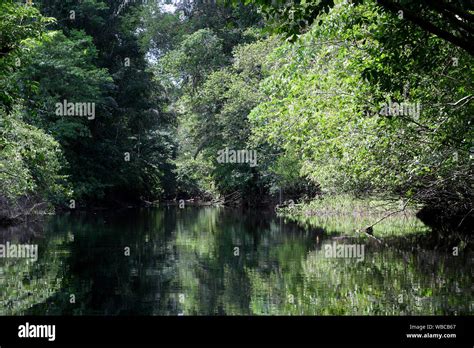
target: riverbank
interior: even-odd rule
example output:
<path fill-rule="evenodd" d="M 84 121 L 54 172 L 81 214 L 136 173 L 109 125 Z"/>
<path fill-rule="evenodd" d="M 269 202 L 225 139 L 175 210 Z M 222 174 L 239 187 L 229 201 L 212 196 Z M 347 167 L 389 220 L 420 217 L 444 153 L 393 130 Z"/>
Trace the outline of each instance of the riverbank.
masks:
<path fill-rule="evenodd" d="M 421 207 L 421 206 L 394 199 L 389 200 L 376 197 L 371 197 L 359 198 L 349 195 L 323 195 L 311 201 L 297 204 L 291 204 L 291 202 L 286 202 L 282 205 L 276 208 L 277 212 L 284 215 L 301 216 L 309 216 L 352 215 L 381 215 L 392 212 L 397 212 L 414 215 Z"/>
<path fill-rule="evenodd" d="M 368 239 L 375 239 L 384 244 L 397 245 L 402 238 L 405 245 L 407 240 L 416 248 L 421 247 L 427 249 L 443 249 L 451 251 L 455 248 L 459 250 L 472 249 L 472 238 L 469 233 L 463 233 L 453 228 L 451 224 L 430 224 L 422 213 L 427 209 L 421 205 L 412 203 L 408 201 L 382 199 L 378 197 L 370 197 L 358 198 L 347 195 L 331 196 L 327 195 L 305 203 L 294 204 L 286 202 L 281 206 L 276 207 L 276 214 L 288 221 L 292 221 L 305 228 L 322 228 L 327 235 L 340 236 L 343 230 L 344 237 Z"/>
<path fill-rule="evenodd" d="M 382 199 L 377 197 L 358 198 L 348 195 L 339 195 L 335 196 L 325 195 L 309 202 L 294 204 L 286 203 L 275 208 L 277 215 L 284 218 L 307 226 L 322 227 L 330 234 L 340 231 L 348 231 L 354 236 L 374 235 L 372 236 L 404 235 L 412 233 L 425 233 L 428 229 L 422 222 L 417 219 L 416 213 L 422 207 L 402 201 Z"/>

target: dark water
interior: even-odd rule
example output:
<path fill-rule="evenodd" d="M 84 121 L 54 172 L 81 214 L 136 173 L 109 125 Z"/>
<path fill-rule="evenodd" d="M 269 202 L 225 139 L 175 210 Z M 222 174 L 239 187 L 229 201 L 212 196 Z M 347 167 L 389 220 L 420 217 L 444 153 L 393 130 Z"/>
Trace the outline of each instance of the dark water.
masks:
<path fill-rule="evenodd" d="M 0 315 L 44 314 L 105 315 L 331 315 L 341 314 L 356 315 L 442 314 L 457 315 L 473 313 L 472 258 L 462 252 L 457 257 L 445 252 L 381 246 L 369 240 L 357 241 L 333 237 L 346 233 L 351 226 L 338 220 L 333 229 L 322 223 L 320 227 L 304 228 L 263 212 L 245 212 L 219 208 L 184 208 L 167 207 L 162 208 L 90 214 L 80 213 L 55 216 L 44 222 L 0 231 L 0 243 L 38 243 L 39 256 L 36 262 L 25 259 L 0 259 Z M 325 245 L 364 244 L 364 257 L 330 258 Z M 404 223 L 399 221 L 385 228 L 401 229 Z"/>

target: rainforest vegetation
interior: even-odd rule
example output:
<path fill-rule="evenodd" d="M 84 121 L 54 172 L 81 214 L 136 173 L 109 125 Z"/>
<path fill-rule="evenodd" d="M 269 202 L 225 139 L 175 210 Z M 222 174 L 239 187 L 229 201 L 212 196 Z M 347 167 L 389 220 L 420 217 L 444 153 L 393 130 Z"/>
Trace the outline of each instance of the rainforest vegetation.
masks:
<path fill-rule="evenodd" d="M 210 1 L 46 0 L 26 1 L 0 0 L 0 221 L 8 225 L 30 214 L 66 209 L 115 207 L 184 200 L 256 207 L 291 201 L 309 204 L 323 196 L 376 197 L 418 207 L 420 217 L 431 225 L 468 233 L 473 217 L 472 161 L 474 156 L 473 107 L 474 6 L 468 1 L 369 0 L 349 1 Z M 78 105 L 91 113 L 78 113 Z"/>

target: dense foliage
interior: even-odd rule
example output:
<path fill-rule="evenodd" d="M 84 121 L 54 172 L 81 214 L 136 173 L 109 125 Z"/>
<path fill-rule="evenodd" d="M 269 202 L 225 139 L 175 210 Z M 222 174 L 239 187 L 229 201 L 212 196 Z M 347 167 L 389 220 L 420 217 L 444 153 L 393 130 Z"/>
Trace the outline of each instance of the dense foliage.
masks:
<path fill-rule="evenodd" d="M 1 13 L 2 51 L 0 71 L 2 89 L 1 98 L 3 111 L 2 118 L 16 118 L 18 122 L 11 122 L 2 130 L 6 140 L 17 139 L 16 146 L 25 147 L 24 141 L 14 137 L 16 133 L 24 133 L 21 128 L 24 123 L 31 125 L 26 128 L 37 133 L 30 139 L 36 151 L 45 151 L 44 160 L 51 164 L 45 173 L 39 165 L 34 170 L 22 172 L 15 187 L 8 181 L 2 181 L 2 197 L 18 201 L 34 196 L 63 207 L 110 205 L 156 199 L 165 194 L 165 183 L 172 187 L 171 165 L 167 162 L 173 152 L 170 119 L 162 109 L 163 103 L 159 86 L 152 81 L 152 74 L 147 71 L 146 53 L 139 47 L 137 33 L 139 22 L 137 11 L 141 4 L 124 1 L 117 7 L 117 1 L 55 2 L 38 1 L 35 6 L 9 1 L 3 2 Z M 61 178 L 67 177 L 72 193 L 67 199 L 63 196 L 47 197 L 38 188 L 37 181 L 54 177 L 49 172 L 56 171 Z M 58 103 L 87 105 L 88 114 L 71 114 L 58 113 Z M 59 146 L 63 166 L 56 165 L 57 160 L 48 146 Z M 17 168 L 30 168 L 27 159 L 23 158 L 24 163 Z M 21 182 L 25 183 L 23 189 L 12 190 Z M 2 151 L 2 157 L 8 162 L 9 153 Z M 56 183 L 50 182 L 51 190 Z"/>
<path fill-rule="evenodd" d="M 328 15 L 321 17 L 321 23 L 305 34 L 295 44 L 286 44 L 277 49 L 270 58 L 276 68 L 271 70 L 261 86 L 269 99 L 252 111 L 250 118 L 253 123 L 254 137 L 259 142 L 269 142 L 292 154 L 297 153 L 302 166 L 301 172 L 331 191 L 351 191 L 357 193 L 389 193 L 458 212 L 468 212 L 472 207 L 472 176 L 470 152 L 473 140 L 472 123 L 472 57 L 461 50 L 412 26 L 403 26 L 400 19 L 384 12 L 373 3 L 362 6 L 335 6 Z"/>
<path fill-rule="evenodd" d="M 164 199 L 195 198 L 233 203 L 258 204 L 278 199 L 307 200 L 322 192 L 380 196 L 423 204 L 425 210 L 465 227 L 472 215 L 472 121 L 474 92 L 472 82 L 472 6 L 459 1 L 434 3 L 409 1 L 262 1 L 234 2 L 182 1 L 178 2 L 90 0 L 81 2 L 42 0 L 33 6 L 9 1 L 1 2 L 0 68 L 2 139 L 0 182 L 2 199 L 18 201 L 28 196 L 66 206 L 73 199 L 83 206 L 138 203 Z M 89 117 L 72 117 L 56 112 L 61 102 L 94 104 L 95 113 Z M 242 158 L 229 157 L 229 151 L 242 152 Z"/>

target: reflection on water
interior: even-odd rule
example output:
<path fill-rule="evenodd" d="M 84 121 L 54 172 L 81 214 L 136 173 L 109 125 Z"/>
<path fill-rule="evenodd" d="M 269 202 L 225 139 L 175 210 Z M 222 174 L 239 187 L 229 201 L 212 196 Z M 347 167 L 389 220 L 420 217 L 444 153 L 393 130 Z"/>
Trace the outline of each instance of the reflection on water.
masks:
<path fill-rule="evenodd" d="M 458 256 L 435 251 L 385 247 L 370 240 L 353 240 L 337 237 L 356 227 L 341 221 L 331 224 L 327 220 L 317 228 L 305 228 L 262 212 L 245 212 L 219 208 L 184 208 L 167 207 L 159 209 L 129 210 L 113 213 L 63 215 L 52 217 L 42 224 L 0 231 L 0 242 L 34 243 L 39 245 L 38 262 L 22 259 L 0 259 L 0 315 L 43 314 L 106 315 L 326 315 L 473 314 L 472 258 L 462 253 Z M 364 259 L 328 257 L 326 245 L 364 245 Z M 393 221 L 393 229 L 405 229 L 403 221 Z"/>

